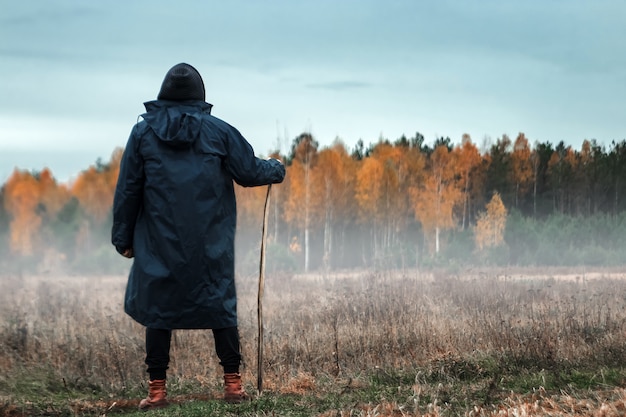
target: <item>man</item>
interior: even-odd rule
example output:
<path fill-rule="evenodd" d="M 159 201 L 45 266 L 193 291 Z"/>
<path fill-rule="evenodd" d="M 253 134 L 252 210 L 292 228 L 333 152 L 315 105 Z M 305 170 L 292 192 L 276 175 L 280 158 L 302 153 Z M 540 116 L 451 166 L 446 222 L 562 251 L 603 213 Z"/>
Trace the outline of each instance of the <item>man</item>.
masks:
<path fill-rule="evenodd" d="M 149 394 L 138 406 L 143 410 L 166 406 L 166 372 L 169 362 L 171 329 L 213 329 L 216 352 L 224 371 L 224 399 L 229 402 L 239 402 L 245 398 L 239 368 L 241 359 L 237 320 L 234 268 L 234 244 L 236 221 L 236 207 L 233 181 L 243 186 L 256 186 L 282 182 L 286 173 L 283 164 L 276 159 L 264 160 L 255 157 L 252 147 L 235 128 L 210 114 L 212 105 L 205 102 L 205 90 L 202 78 L 193 66 L 183 63 L 171 67 L 164 78 L 157 100 L 145 103 L 146 112 L 132 130 L 122 158 L 113 207 L 112 243 L 120 254 L 134 260 L 129 276 L 124 303 L 125 312 L 146 328 L 146 363 L 149 376 Z"/>

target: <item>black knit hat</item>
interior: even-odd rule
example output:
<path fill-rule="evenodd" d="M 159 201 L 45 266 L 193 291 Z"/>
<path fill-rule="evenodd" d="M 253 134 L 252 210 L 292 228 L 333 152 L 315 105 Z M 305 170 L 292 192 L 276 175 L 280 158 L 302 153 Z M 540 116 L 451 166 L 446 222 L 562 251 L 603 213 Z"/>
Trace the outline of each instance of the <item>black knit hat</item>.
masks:
<path fill-rule="evenodd" d="M 191 65 L 184 63 L 180 63 L 171 68 L 167 73 L 164 79 L 159 93 L 157 99 L 162 100 L 184 101 L 187 100 L 205 100 L 205 90 L 202 78 L 198 71 Z"/>

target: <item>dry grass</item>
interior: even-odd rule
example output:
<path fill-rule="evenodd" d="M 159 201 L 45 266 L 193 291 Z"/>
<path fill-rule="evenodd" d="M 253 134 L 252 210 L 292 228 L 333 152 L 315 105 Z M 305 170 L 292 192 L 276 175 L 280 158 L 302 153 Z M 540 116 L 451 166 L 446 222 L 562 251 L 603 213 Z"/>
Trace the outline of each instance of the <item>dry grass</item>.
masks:
<path fill-rule="evenodd" d="M 466 416 L 599 416 L 626 415 L 626 393 L 619 387 L 626 350 L 626 278 L 614 270 L 596 273 L 471 271 L 459 275 L 406 272 L 371 272 L 306 276 L 267 276 L 265 296 L 264 388 L 276 394 L 339 394 L 371 385 L 409 387 L 399 401 L 382 398 L 376 404 L 362 403 L 347 409 L 319 413 L 328 416 L 456 415 L 461 408 Z M 125 277 L 4 277 L 0 278 L 0 394 L 7 410 L 19 399 L 39 390 L 91 392 L 103 401 L 141 391 L 145 378 L 142 328 L 122 313 Z M 174 336 L 169 377 L 177 391 L 217 397 L 221 386 L 221 370 L 216 360 L 211 331 L 176 331 Z M 242 277 L 238 280 L 240 328 L 245 365 L 242 371 L 250 389 L 256 378 L 256 277 Z M 572 386 L 576 372 L 596 373 L 594 387 Z M 19 381 L 31 373 L 42 387 Z M 613 371 L 610 379 L 602 373 Z"/>

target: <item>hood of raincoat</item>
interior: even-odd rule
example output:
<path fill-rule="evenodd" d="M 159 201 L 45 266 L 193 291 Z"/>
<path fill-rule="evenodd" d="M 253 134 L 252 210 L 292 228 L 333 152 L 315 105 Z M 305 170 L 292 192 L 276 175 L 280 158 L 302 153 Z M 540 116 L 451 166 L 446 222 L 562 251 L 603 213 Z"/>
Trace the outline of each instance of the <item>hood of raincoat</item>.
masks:
<path fill-rule="evenodd" d="M 212 105 L 206 102 L 193 100 L 184 102 L 163 100 L 157 100 L 144 103 L 147 112 L 141 115 L 141 117 L 160 140 L 173 147 L 180 148 L 190 147 L 197 140 L 200 135 L 203 118 L 203 114 L 210 114 Z"/>

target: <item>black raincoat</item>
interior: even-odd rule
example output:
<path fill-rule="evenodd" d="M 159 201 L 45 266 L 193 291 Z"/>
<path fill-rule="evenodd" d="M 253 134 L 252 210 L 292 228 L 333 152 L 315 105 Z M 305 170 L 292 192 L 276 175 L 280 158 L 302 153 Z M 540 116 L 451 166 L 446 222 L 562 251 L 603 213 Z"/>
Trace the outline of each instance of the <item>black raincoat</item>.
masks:
<path fill-rule="evenodd" d="M 202 101 L 177 102 L 159 100 L 145 103 L 146 112 L 132 130 L 121 161 L 120 172 L 114 198 L 112 242 L 120 253 L 125 249 L 133 248 L 134 260 L 129 276 L 125 297 L 125 312 L 144 326 L 160 329 L 215 329 L 237 326 L 236 293 L 234 275 L 234 245 L 236 222 L 236 207 L 233 180 L 243 186 L 256 186 L 281 182 L 285 175 L 285 167 L 277 160 L 263 160 L 255 157 L 252 147 L 236 129 L 225 122 L 210 115 L 211 105 Z"/>

